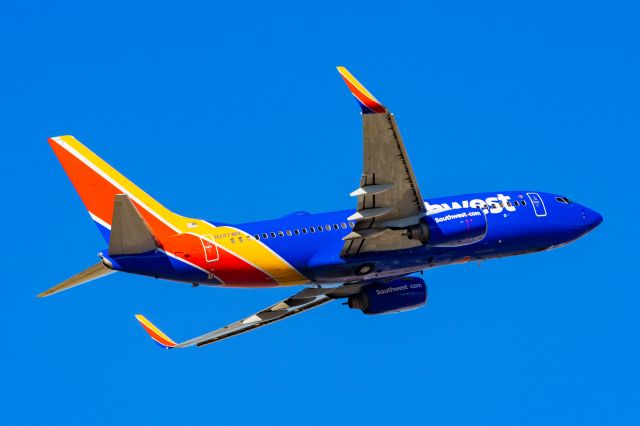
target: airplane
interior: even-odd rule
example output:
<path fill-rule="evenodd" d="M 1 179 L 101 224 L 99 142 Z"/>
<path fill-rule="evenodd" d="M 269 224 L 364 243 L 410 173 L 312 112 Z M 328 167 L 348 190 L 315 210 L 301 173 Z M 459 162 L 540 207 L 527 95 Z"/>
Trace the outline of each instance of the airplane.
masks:
<path fill-rule="evenodd" d="M 358 188 L 351 192 L 356 208 L 322 213 L 295 212 L 276 219 L 237 224 L 231 224 L 182 216 L 169 210 L 130 181 L 72 136 L 52 137 L 48 141 L 108 246 L 100 254 L 96 264 L 37 296 L 48 296 L 118 271 L 174 281 L 217 287 L 264 288 L 283 286 L 305 286 L 299 292 L 239 321 L 192 339 L 177 343 L 142 315 L 135 315 L 144 329 L 159 346 L 168 349 L 207 345 L 284 319 L 338 299 L 345 300 L 348 307 L 369 315 L 401 312 L 424 306 L 428 299 L 427 285 L 423 279 L 413 274 L 435 267 L 544 251 L 565 245 L 587 234 L 603 221 L 600 214 L 559 194 L 528 190 L 486 192 L 424 199 L 393 114 L 381 103 L 343 66 L 338 71 L 361 108 L 363 127 L 363 168 Z"/>

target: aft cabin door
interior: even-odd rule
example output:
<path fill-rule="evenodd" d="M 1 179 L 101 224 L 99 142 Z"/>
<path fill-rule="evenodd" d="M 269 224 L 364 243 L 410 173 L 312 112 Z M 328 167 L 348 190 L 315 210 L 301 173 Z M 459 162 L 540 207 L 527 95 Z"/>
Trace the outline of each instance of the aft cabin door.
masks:
<path fill-rule="evenodd" d="M 214 244 L 212 242 L 213 239 L 211 235 L 203 235 L 203 238 L 200 239 L 203 246 L 204 253 L 206 262 L 210 262 L 217 261 L 219 258 L 218 247 Z"/>
<path fill-rule="evenodd" d="M 527 195 L 531 202 L 534 210 L 535 215 L 538 217 L 543 217 L 547 215 L 546 209 L 544 203 L 542 199 L 539 195 L 538 193 L 527 193 Z"/>

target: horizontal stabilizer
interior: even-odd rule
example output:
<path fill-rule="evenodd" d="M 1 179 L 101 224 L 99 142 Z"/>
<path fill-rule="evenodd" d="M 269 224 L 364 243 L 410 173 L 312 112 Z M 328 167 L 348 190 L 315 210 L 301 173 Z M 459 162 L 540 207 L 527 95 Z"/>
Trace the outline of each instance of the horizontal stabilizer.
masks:
<path fill-rule="evenodd" d="M 91 281 L 113 273 L 115 271 L 110 269 L 101 262 L 98 263 L 79 273 L 57 285 L 37 295 L 37 297 L 45 297 Z"/>
<path fill-rule="evenodd" d="M 109 255 L 120 255 L 144 253 L 155 249 L 158 245 L 148 225 L 130 199 L 126 194 L 117 194 L 115 197 L 111 231 L 109 245 Z"/>

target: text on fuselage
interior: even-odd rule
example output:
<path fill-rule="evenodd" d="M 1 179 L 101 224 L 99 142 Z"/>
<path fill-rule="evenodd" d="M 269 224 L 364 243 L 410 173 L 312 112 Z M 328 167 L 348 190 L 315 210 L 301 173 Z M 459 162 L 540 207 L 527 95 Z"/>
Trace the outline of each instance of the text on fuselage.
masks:
<path fill-rule="evenodd" d="M 512 212 L 516 210 L 510 201 L 510 197 L 503 194 L 498 194 L 494 197 L 488 197 L 485 199 L 476 199 L 451 202 L 450 204 L 446 203 L 437 204 L 437 203 L 432 204 L 424 202 L 428 212 L 431 213 L 464 208 L 475 208 L 482 209 L 486 213 L 500 213 L 505 210 Z"/>

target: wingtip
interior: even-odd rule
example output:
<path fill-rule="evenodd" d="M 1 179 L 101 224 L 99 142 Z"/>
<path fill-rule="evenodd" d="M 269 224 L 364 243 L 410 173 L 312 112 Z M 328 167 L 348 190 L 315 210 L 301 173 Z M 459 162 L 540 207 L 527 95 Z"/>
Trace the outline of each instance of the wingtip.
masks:
<path fill-rule="evenodd" d="M 380 113 L 387 113 L 386 109 L 344 66 L 337 66 L 336 68 L 347 85 L 349 89 L 360 105 L 363 114 Z"/>
<path fill-rule="evenodd" d="M 147 318 L 140 314 L 136 314 L 135 317 L 144 329 L 155 342 L 160 346 L 166 349 L 170 349 L 178 345 L 170 338 L 153 324 Z"/>

